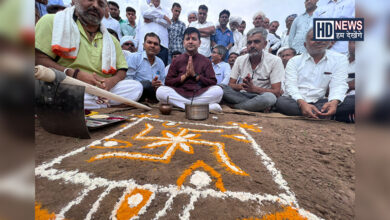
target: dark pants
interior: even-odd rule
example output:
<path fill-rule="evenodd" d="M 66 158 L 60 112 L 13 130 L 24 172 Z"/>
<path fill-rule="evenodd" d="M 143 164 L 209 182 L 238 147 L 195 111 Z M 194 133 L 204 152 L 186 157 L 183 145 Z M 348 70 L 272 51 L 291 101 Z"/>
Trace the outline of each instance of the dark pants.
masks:
<path fill-rule="evenodd" d="M 151 81 L 144 80 L 139 83 L 141 83 L 143 87 L 143 91 L 142 95 L 140 99 L 140 101 L 145 101 L 145 99 L 156 101 L 157 101 L 156 94 L 156 92 L 152 85 Z"/>
<path fill-rule="evenodd" d="M 159 54 L 157 54 L 157 57 L 161 58 L 164 63 L 165 66 L 169 65 L 168 64 L 168 49 L 162 46 L 160 46 L 161 48 Z"/>
<path fill-rule="evenodd" d="M 237 91 L 226 85 L 220 85 L 224 91 L 223 100 L 227 102 L 228 103 L 233 104 L 233 108 L 246 110 L 249 111 L 257 112 L 265 110 L 265 109 L 274 105 L 277 99 L 275 95 L 273 93 L 267 92 L 260 94 L 244 92 L 244 93 Z"/>
<path fill-rule="evenodd" d="M 335 120 L 343 122 L 352 122 L 350 119 L 350 115 L 354 114 L 355 112 L 355 96 L 353 95 L 351 96 L 347 96 L 341 104 L 337 106 L 336 114 L 331 118 Z M 293 99 L 289 97 L 284 96 L 280 96 L 282 97 L 279 97 L 276 103 L 277 110 L 281 113 L 286 115 L 293 116 L 301 116 L 302 114 L 297 102 Z M 328 99 L 321 99 L 315 103 L 309 103 L 315 106 L 320 111 L 322 107 L 327 101 L 328 103 Z"/>

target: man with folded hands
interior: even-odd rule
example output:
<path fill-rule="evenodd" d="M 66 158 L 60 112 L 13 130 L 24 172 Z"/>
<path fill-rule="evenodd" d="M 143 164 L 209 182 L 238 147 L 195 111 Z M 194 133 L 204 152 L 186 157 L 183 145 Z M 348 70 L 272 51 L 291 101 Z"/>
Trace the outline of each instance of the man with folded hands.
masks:
<path fill-rule="evenodd" d="M 261 27 L 250 30 L 247 34 L 247 44 L 248 54 L 241 56 L 237 58 L 230 74 L 229 85 L 221 85 L 224 91 L 223 100 L 229 104 L 233 108 L 256 112 L 263 111 L 268 111 L 276 102 L 277 98 L 281 92 L 281 83 L 284 77 L 284 70 L 282 62 L 280 58 L 267 52 L 264 49 L 267 43 L 267 30 Z"/>

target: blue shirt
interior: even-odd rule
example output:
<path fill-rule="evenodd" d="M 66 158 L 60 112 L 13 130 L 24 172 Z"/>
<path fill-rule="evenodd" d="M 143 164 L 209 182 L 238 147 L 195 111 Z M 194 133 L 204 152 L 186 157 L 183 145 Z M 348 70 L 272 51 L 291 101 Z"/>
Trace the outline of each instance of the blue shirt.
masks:
<path fill-rule="evenodd" d="M 225 47 L 227 47 L 230 43 L 234 44 L 233 32 L 227 28 L 226 29 L 223 33 L 221 29 L 222 28 L 217 28 L 215 34 L 211 36 L 211 41 L 215 42 L 217 45 L 221 45 Z M 225 55 L 225 57 L 224 61 L 227 62 L 229 54 L 229 52 L 228 51 Z"/>
<path fill-rule="evenodd" d="M 155 76 L 158 76 L 158 79 L 164 83 L 166 75 L 165 72 L 165 67 L 163 62 L 160 58 L 156 56 L 153 65 L 150 64 L 147 57 L 146 52 L 147 51 L 141 51 L 143 52 L 138 52 L 130 54 L 126 59 L 128 66 L 128 70 L 126 74 L 126 79 L 131 79 L 139 81 L 147 80 L 148 81 L 152 81 Z"/>
<path fill-rule="evenodd" d="M 47 6 L 52 5 L 59 5 L 64 6 L 63 0 L 49 0 L 47 4 L 48 5 L 41 4 L 43 3 L 38 3 L 36 2 L 37 7 L 39 11 L 41 17 L 47 14 Z"/>

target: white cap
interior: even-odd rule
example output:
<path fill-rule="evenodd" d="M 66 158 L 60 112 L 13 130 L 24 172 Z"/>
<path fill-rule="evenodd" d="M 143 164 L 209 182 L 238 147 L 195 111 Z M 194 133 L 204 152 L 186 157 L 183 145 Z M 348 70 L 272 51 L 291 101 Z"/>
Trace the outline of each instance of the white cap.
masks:
<path fill-rule="evenodd" d="M 123 36 L 120 40 L 120 44 L 121 46 L 125 43 L 129 41 L 133 42 L 135 47 L 137 48 L 137 40 L 132 36 L 126 35 L 128 36 Z"/>

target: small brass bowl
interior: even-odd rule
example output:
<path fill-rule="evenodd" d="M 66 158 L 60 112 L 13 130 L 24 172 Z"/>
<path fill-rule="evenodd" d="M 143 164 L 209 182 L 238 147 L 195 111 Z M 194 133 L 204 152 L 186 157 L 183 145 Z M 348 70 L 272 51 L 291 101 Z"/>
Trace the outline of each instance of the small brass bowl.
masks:
<path fill-rule="evenodd" d="M 160 112 L 164 115 L 170 115 L 170 114 L 172 110 L 172 105 L 170 104 L 160 104 L 159 108 Z"/>

